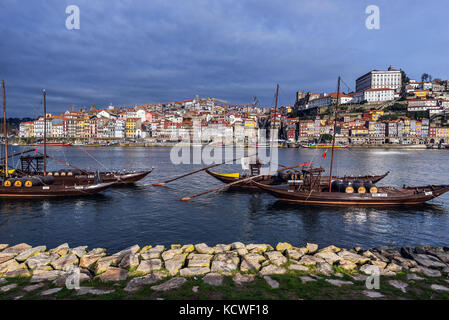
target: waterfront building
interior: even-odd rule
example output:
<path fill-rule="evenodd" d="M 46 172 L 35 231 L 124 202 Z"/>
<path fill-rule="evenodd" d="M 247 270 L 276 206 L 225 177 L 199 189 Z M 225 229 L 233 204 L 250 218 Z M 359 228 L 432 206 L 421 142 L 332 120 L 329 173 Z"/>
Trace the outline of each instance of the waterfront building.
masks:
<path fill-rule="evenodd" d="M 299 136 L 304 137 L 310 137 L 315 135 L 315 122 L 312 120 L 300 120 L 299 123 Z"/>
<path fill-rule="evenodd" d="M 43 138 L 44 134 L 44 119 L 45 118 L 41 117 L 39 119 L 34 121 L 34 137 Z M 48 120 L 47 118 L 46 125 L 46 131 L 49 135 L 50 137 L 52 130 L 52 123 L 49 118 Z"/>
<path fill-rule="evenodd" d="M 137 117 L 127 117 L 125 121 L 125 137 L 128 138 L 136 138 L 138 137 L 137 132 L 137 130 L 141 130 L 141 119 Z M 134 114 L 136 113 L 132 113 L 130 114 Z"/>
<path fill-rule="evenodd" d="M 368 133 L 370 137 L 385 137 L 386 135 L 386 124 L 382 122 L 373 121 L 369 121 L 368 124 Z"/>
<path fill-rule="evenodd" d="M 125 138 L 125 120 L 122 118 L 118 118 L 115 122 L 114 134 L 115 138 L 119 138 L 121 139 Z"/>
<path fill-rule="evenodd" d="M 363 126 L 356 126 L 351 128 L 350 129 L 350 135 L 353 136 L 357 137 L 358 136 L 368 136 L 369 134 L 369 130 L 367 127 Z"/>
<path fill-rule="evenodd" d="M 435 130 L 435 136 L 439 138 L 449 138 L 449 127 L 436 127 Z"/>
<path fill-rule="evenodd" d="M 34 123 L 33 121 L 29 121 L 27 122 L 21 122 L 19 126 L 19 137 L 23 138 L 27 138 L 34 137 Z"/>

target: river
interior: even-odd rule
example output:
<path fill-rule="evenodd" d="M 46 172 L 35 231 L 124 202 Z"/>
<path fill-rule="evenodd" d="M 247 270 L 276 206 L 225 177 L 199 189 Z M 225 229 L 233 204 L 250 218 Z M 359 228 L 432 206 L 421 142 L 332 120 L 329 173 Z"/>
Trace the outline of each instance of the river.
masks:
<path fill-rule="evenodd" d="M 226 191 L 211 193 L 188 202 L 176 201 L 178 199 L 222 184 L 203 172 L 160 187 L 155 187 L 151 184 L 200 168 L 205 165 L 180 164 L 175 166 L 170 160 L 170 148 L 72 147 L 49 147 L 48 152 L 52 156 L 82 168 L 94 170 L 119 169 L 137 170 L 154 167 L 154 172 L 133 186 L 116 187 L 93 197 L 83 198 L 66 198 L 46 200 L 0 200 L 0 243 L 14 244 L 24 242 L 33 245 L 47 245 L 48 249 L 68 241 L 70 246 L 87 245 L 91 248 L 104 247 L 111 253 L 136 244 L 143 246 L 149 244 L 184 244 L 205 242 L 210 245 L 240 241 L 246 243 L 267 243 L 274 244 L 285 241 L 300 246 L 310 241 L 323 246 L 332 244 L 348 248 L 356 246 L 368 248 L 384 245 L 411 246 L 428 244 L 441 246 L 449 244 L 449 193 L 419 207 L 377 208 L 347 208 L 315 207 L 281 203 L 271 196 L 263 193 Z M 356 175 L 391 173 L 377 185 L 404 185 L 449 184 L 449 151 L 444 150 L 348 149 L 336 151 L 334 172 L 339 175 L 349 174 Z M 329 170 L 330 152 L 326 158 L 322 157 L 323 150 L 301 149 L 279 149 L 279 164 L 290 165 L 313 160 L 316 166 L 320 165 Z M 217 172 L 234 172 L 242 168 L 237 164 L 216 167 Z M 61 164 L 50 160 L 49 166 L 57 170 Z M 10 152 L 20 151 L 27 147 L 11 146 Z M 17 165 L 17 160 L 11 160 L 9 165 Z"/>

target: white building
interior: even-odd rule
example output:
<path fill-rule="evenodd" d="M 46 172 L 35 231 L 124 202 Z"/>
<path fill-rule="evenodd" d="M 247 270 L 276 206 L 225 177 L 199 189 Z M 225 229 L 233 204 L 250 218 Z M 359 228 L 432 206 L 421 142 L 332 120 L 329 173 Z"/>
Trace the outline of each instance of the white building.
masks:
<path fill-rule="evenodd" d="M 34 125 L 33 121 L 28 121 L 30 122 L 21 122 L 19 126 L 19 137 L 24 138 L 33 137 L 34 135 Z"/>
<path fill-rule="evenodd" d="M 438 112 L 441 108 L 437 99 L 427 99 L 425 100 L 409 100 L 407 110 L 410 111 L 429 111 Z"/>
<path fill-rule="evenodd" d="M 58 124 L 53 124 L 52 127 L 51 137 L 56 138 L 63 138 L 64 136 L 63 124 L 61 123 L 56 123 Z"/>
<path fill-rule="evenodd" d="M 394 91 L 393 89 L 385 88 L 381 88 L 377 89 L 369 89 L 359 92 L 352 94 L 353 100 L 352 102 L 357 103 L 361 103 L 362 101 L 366 101 L 369 103 L 374 103 L 379 102 L 390 101 L 394 100 Z"/>
<path fill-rule="evenodd" d="M 105 110 L 103 110 L 98 113 L 97 114 L 97 118 L 105 118 L 114 120 L 117 119 L 117 116 L 113 114 L 112 113 Z"/>
<path fill-rule="evenodd" d="M 146 114 L 147 116 L 147 112 L 146 111 L 142 109 L 138 109 L 135 113 L 137 118 L 140 118 L 142 123 L 146 121 L 147 121 Z"/>
<path fill-rule="evenodd" d="M 337 93 L 332 93 L 330 94 L 316 99 L 310 100 L 307 106 L 307 109 L 330 106 L 334 104 L 336 104 L 337 97 Z M 341 104 L 345 104 L 351 102 L 353 98 L 351 96 L 341 93 L 339 95 L 339 103 Z"/>
<path fill-rule="evenodd" d="M 125 121 L 121 119 L 117 119 L 115 123 L 115 138 L 125 138 Z"/>
<path fill-rule="evenodd" d="M 372 89 L 387 88 L 394 89 L 397 93 L 400 91 L 402 83 L 402 76 L 401 71 L 393 69 L 391 65 L 387 71 L 373 70 L 364 75 L 360 77 L 356 80 L 356 92 L 364 91 L 368 89 Z"/>
<path fill-rule="evenodd" d="M 37 120 L 34 121 L 34 137 L 44 137 L 44 118 L 42 117 Z M 51 136 L 52 132 L 52 124 L 51 119 L 47 119 L 46 122 L 46 134 L 49 138 Z"/>

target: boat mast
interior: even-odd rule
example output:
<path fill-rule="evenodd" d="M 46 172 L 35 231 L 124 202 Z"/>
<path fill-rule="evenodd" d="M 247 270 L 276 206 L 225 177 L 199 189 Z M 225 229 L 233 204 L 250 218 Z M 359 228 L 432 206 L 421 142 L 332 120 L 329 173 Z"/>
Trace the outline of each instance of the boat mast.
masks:
<path fill-rule="evenodd" d="M 335 145 L 336 134 L 337 120 L 337 111 L 339 106 L 340 88 L 340 81 L 341 79 L 339 75 L 338 80 L 337 99 L 336 103 L 334 121 L 333 138 L 332 143 L 331 162 L 330 170 L 329 183 L 329 192 L 331 192 L 331 187 L 333 172 L 334 149 Z"/>
<path fill-rule="evenodd" d="M 46 160 L 47 156 L 46 147 L 46 92 L 44 88 L 43 93 L 44 111 L 44 152 L 43 169 L 43 173 L 45 177 L 46 175 Z"/>
<path fill-rule="evenodd" d="M 278 101 L 279 88 L 279 84 L 277 84 L 275 98 L 275 104 L 274 119 L 272 127 L 272 132 L 270 128 L 270 165 L 271 167 L 272 156 L 271 147 L 273 135 L 272 133 L 275 131 L 276 127 L 276 117 Z"/>
<path fill-rule="evenodd" d="M 279 88 L 279 84 L 277 84 L 276 92 L 275 105 L 274 120 L 274 129 L 276 125 L 276 116 L 277 110 L 278 100 Z"/>
<path fill-rule="evenodd" d="M 5 175 L 8 179 L 9 176 L 8 169 L 8 147 L 7 142 L 8 144 L 7 137 L 7 132 L 6 113 L 6 100 L 5 87 L 5 83 L 3 79 L 2 81 L 3 101 L 3 129 L 5 141 L 4 147 L 5 145 L 5 156 L 4 167 Z"/>

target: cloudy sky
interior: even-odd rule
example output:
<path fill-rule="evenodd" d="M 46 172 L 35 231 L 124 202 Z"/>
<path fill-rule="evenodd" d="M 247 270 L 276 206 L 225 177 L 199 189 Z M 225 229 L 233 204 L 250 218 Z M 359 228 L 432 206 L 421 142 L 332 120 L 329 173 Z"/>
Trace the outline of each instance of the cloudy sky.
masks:
<path fill-rule="evenodd" d="M 341 75 L 345 83 L 343 91 L 355 90 L 355 78 L 373 69 L 383 69 L 391 65 L 405 70 L 410 77 L 419 79 L 422 73 L 427 72 L 435 78 L 449 79 L 447 59 L 449 35 L 448 3 L 444 0 L 427 2 L 363 0 L 277 0 L 146 0 L 120 1 L 86 0 L 49 0 L 45 1 L 23 0 L 2 0 L 0 7 L 0 79 L 6 79 L 8 116 L 37 117 L 40 112 L 41 89 L 45 88 L 48 95 L 48 109 L 52 112 L 62 112 L 68 108 L 89 105 L 105 106 L 110 103 L 120 106 L 188 99 L 197 95 L 224 99 L 237 104 L 251 103 L 256 95 L 262 105 L 272 106 L 276 83 L 280 84 L 280 104 L 293 104 L 297 89 L 330 92 L 336 91 L 336 78 Z M 370 30 L 365 27 L 366 7 L 374 4 L 380 8 L 380 30 Z M 67 5 L 77 5 L 80 10 L 80 30 L 66 29 Z"/>

